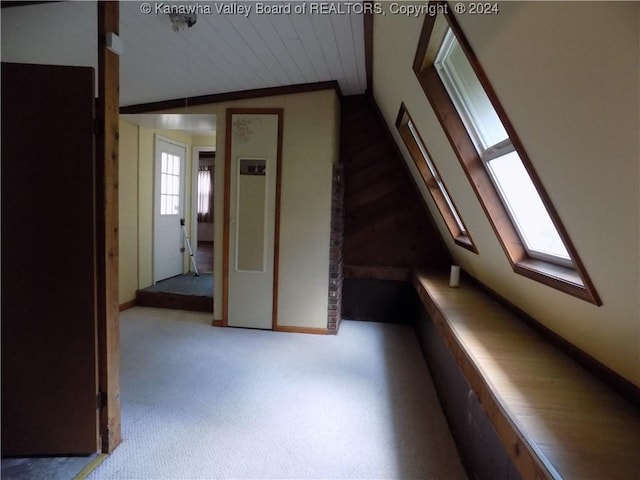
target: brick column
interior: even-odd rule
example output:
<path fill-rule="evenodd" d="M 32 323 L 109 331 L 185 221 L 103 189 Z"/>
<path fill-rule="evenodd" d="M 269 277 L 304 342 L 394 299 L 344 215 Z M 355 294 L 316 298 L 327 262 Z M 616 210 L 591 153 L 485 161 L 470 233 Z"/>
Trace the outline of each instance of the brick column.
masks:
<path fill-rule="evenodd" d="M 343 255 L 344 233 L 344 182 L 343 163 L 337 163 L 333 167 L 331 218 L 330 260 L 329 277 L 328 302 L 328 320 L 327 327 L 330 333 L 337 334 L 341 318 L 342 291 L 343 279 Z"/>

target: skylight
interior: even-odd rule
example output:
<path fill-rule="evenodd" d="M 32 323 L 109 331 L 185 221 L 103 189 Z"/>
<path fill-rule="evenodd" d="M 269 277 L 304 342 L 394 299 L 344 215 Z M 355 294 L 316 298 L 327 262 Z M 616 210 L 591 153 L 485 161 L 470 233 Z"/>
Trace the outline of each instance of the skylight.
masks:
<path fill-rule="evenodd" d="M 564 265 L 571 265 L 571 258 L 529 174 L 523 164 L 505 128 L 453 32 L 449 29 L 444 39 L 434 65 L 480 156 L 530 256 Z"/>
<path fill-rule="evenodd" d="M 404 103 L 402 103 L 396 121 L 396 126 L 415 165 L 417 170 L 443 219 L 445 224 L 455 243 L 460 246 L 477 254 L 478 252 L 451 197 L 421 136 Z"/>
<path fill-rule="evenodd" d="M 465 228 L 454 206 L 432 161 L 420 139 L 418 134 L 411 120 L 408 120 L 408 127 L 422 155 L 424 160 L 439 188 L 446 203 L 449 208 L 454 219 L 461 233 L 466 234 Z"/>

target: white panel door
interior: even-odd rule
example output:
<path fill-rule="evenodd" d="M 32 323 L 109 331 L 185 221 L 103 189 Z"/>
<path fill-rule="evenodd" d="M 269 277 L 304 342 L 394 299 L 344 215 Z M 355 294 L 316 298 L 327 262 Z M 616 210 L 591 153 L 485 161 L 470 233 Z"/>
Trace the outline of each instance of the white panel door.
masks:
<path fill-rule="evenodd" d="M 155 149 L 154 213 L 153 273 L 154 283 L 183 273 L 182 230 L 180 221 L 184 214 L 184 180 L 186 149 L 184 145 L 156 136 Z"/>
<path fill-rule="evenodd" d="M 273 315 L 275 224 L 277 167 L 279 118 L 277 114 L 233 114 L 232 119 L 232 142 L 230 159 L 230 209 L 228 274 L 228 326 L 268 329 L 272 329 Z"/>

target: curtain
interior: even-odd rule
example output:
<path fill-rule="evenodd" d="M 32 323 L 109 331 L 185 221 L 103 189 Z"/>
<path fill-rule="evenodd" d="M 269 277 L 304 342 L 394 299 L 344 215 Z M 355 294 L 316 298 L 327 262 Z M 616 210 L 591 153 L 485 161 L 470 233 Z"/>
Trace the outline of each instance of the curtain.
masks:
<path fill-rule="evenodd" d="M 198 172 L 198 194 L 197 217 L 197 222 L 213 223 L 213 199 L 212 178 L 211 171 L 209 166 L 200 166 Z"/>

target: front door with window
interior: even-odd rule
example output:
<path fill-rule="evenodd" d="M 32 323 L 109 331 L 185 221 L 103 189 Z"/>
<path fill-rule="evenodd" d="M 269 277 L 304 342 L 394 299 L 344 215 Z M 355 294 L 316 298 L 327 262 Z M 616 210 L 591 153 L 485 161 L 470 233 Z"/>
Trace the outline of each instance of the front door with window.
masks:
<path fill-rule="evenodd" d="M 185 146 L 174 141 L 156 136 L 155 162 L 154 203 L 154 224 L 153 277 L 155 282 L 184 273 L 183 272 L 182 231 L 181 220 L 184 214 L 184 188 Z"/>

